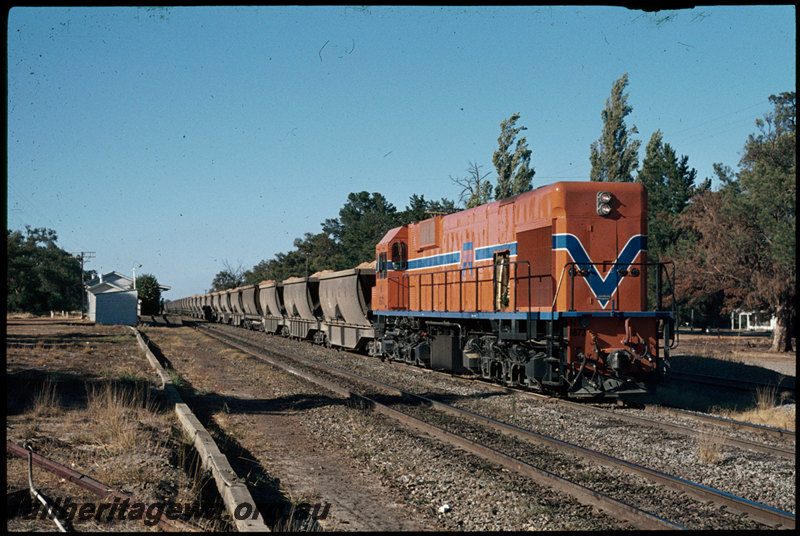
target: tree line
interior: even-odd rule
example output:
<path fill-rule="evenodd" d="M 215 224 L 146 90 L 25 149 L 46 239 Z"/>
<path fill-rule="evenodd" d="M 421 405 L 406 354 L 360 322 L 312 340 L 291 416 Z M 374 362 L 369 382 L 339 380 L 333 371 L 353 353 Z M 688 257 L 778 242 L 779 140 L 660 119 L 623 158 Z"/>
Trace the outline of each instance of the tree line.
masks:
<path fill-rule="evenodd" d="M 63 310 L 67 311 L 79 309 L 82 301 L 81 294 L 86 275 L 82 273 L 81 264 L 78 259 L 57 246 L 57 233 L 52 229 L 26 227 L 24 232 L 7 230 L 7 311 L 40 314 L 56 310 Z"/>
<path fill-rule="evenodd" d="M 57 232 L 51 229 L 26 226 L 24 231 L 7 229 L 7 313 L 22 312 L 34 314 L 44 314 L 50 311 L 71 311 L 80 310 L 84 304 L 83 292 L 86 285 L 98 274 L 93 270 L 82 270 L 81 263 L 76 256 L 64 250 L 57 245 Z M 160 309 L 161 294 L 157 278 L 151 274 L 142 274 L 136 278 L 136 290 L 142 302 L 141 314 L 157 314 Z"/>
<path fill-rule="evenodd" d="M 639 182 L 648 189 L 648 261 L 673 261 L 677 270 L 677 280 L 666 282 L 674 291 L 680 319 L 692 318 L 700 325 L 725 325 L 723 316 L 737 309 L 767 309 L 778 318 L 771 351 L 791 351 L 796 313 L 795 223 L 796 189 L 795 92 L 785 92 L 768 97 L 774 109 L 763 118 L 754 120 L 758 131 L 745 140 L 739 173 L 722 163 L 714 164 L 714 174 L 720 186 L 713 191 L 711 177 L 698 181 L 696 170 L 690 166 L 688 155 L 678 155 L 659 129 L 650 135 L 640 167 L 638 159 L 641 142 L 633 137 L 639 132 L 634 124 L 629 128 L 624 120 L 633 110 L 625 91 L 629 82 L 627 73 L 614 82 L 601 117 L 603 125 L 600 137 L 589 146 L 590 180 L 602 182 Z M 449 177 L 460 190 L 458 207 L 452 200 L 426 201 L 423 195 L 413 194 L 405 210 L 398 210 L 379 193 L 351 192 L 337 219 L 324 220 L 320 234 L 307 233 L 294 241 L 294 249 L 258 263 L 248 270 L 228 265 L 212 279 L 212 291 L 317 272 L 350 268 L 374 259 L 374 245 L 392 228 L 431 217 L 432 214 L 451 213 L 532 190 L 535 172 L 527 139 L 519 134 L 527 128 L 516 125 L 521 115 L 516 112 L 500 123 L 498 146 L 491 157 L 496 171 L 494 183 L 476 162 L 469 161 L 465 176 Z M 651 289 L 656 278 L 649 278 Z"/>
<path fill-rule="evenodd" d="M 721 325 L 721 316 L 737 309 L 766 309 L 777 317 L 771 350 L 791 352 L 796 320 L 796 178 L 796 124 L 795 91 L 768 96 L 773 110 L 755 121 L 757 130 L 745 140 L 738 172 L 722 162 L 714 164 L 714 176 L 720 186 L 713 190 L 711 177 L 699 181 L 687 155 L 678 155 L 659 129 L 650 135 L 640 167 L 638 159 L 641 143 L 636 126 L 627 127 L 625 119 L 633 110 L 626 93 L 628 74 L 615 81 L 601 115 L 603 125 L 600 137 L 588 147 L 592 181 L 640 182 L 648 189 L 648 261 L 670 261 L 676 264 L 678 278 L 672 282 L 680 318 L 687 319 L 690 311 L 700 325 Z M 406 207 L 400 211 L 379 192 L 351 192 L 337 217 L 323 221 L 320 233 L 307 233 L 293 241 L 294 250 L 278 253 L 246 270 L 226 262 L 211 283 L 211 292 L 273 279 L 278 280 L 328 269 L 341 270 L 374 260 L 374 245 L 392 228 L 515 195 L 532 189 L 535 172 L 527 139 L 519 135 L 527 128 L 517 125 L 521 114 L 515 113 L 501 121 L 497 147 L 492 156 L 496 174 L 493 182 L 475 161 L 469 161 L 465 176 L 449 177 L 460 190 L 458 203 L 449 199 L 427 200 L 420 194 L 412 194 Z M 79 260 L 57 246 L 55 230 L 26 227 L 25 232 L 8 230 L 8 312 L 23 311 L 40 314 L 50 310 L 74 310 L 80 306 L 82 286 L 94 275 L 91 271 L 82 274 Z M 147 274 L 141 289 L 152 288 L 155 278 Z"/>
<path fill-rule="evenodd" d="M 791 351 L 796 319 L 796 124 L 795 91 L 768 96 L 773 109 L 755 122 L 758 132 L 750 134 L 744 145 L 738 173 L 723 163 L 714 163 L 714 174 L 719 183 L 718 190 L 712 190 L 710 177 L 696 183 L 696 170 L 690 167 L 686 155 L 679 156 L 665 140 L 660 130 L 653 133 L 646 147 L 642 167 L 638 166 L 639 141 L 631 138 L 638 131 L 634 125 L 629 131 L 623 118 L 632 111 L 624 91 L 628 83 L 627 74 L 616 81 L 602 114 L 604 125 L 602 136 L 590 146 L 591 181 L 634 181 L 644 184 L 648 191 L 648 260 L 653 261 L 673 261 L 678 273 L 674 288 L 680 317 L 687 318 L 690 310 L 697 311 L 701 320 L 710 323 L 724 314 L 740 309 L 767 310 L 776 316 L 776 326 L 770 351 Z"/>

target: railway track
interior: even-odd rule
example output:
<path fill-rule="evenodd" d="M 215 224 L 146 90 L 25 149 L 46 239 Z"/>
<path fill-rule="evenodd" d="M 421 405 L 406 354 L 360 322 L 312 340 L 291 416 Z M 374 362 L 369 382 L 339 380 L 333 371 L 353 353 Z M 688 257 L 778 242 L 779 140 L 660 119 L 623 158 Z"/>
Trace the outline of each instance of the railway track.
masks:
<path fill-rule="evenodd" d="M 638 511 L 619 500 L 608 497 L 601 493 L 536 467 L 524 460 L 526 454 L 518 455 L 535 444 L 554 450 L 560 456 L 572 456 L 644 478 L 676 491 L 679 503 L 672 509 L 679 511 L 685 508 L 685 498 L 679 498 L 684 493 L 704 502 L 712 501 L 732 512 L 744 513 L 752 519 L 770 526 L 794 528 L 794 515 L 780 510 L 616 458 L 582 447 L 511 425 L 379 382 L 296 355 L 270 350 L 283 358 L 287 357 L 318 370 L 312 373 L 289 365 L 290 372 L 307 378 L 316 377 L 320 368 L 337 379 L 317 380 L 325 383 L 325 387 L 341 391 L 342 387 L 337 386 L 344 380 L 361 386 L 356 389 L 363 391 L 365 384 L 391 400 L 391 405 L 404 408 L 403 413 L 380 402 L 381 395 L 370 398 L 349 388 L 342 394 L 387 414 L 411 427 L 423 430 L 427 433 L 527 475 L 546 480 L 549 485 L 568 492 L 580 500 L 595 504 L 602 503 L 607 510 L 640 527 L 679 528 L 680 518 L 670 523 L 661 515 Z M 287 369 L 283 360 L 267 356 L 263 347 L 243 337 L 235 336 L 236 342 L 231 342 L 232 334 L 221 335 L 216 327 L 212 336 L 219 338 L 243 351 Z M 446 429 L 460 430 L 473 428 L 469 433 L 471 437 L 481 436 L 481 441 L 466 438 Z M 429 408 L 438 410 L 439 414 L 447 417 L 433 419 L 436 425 L 430 424 Z M 510 436 L 517 444 L 510 443 Z"/>
<path fill-rule="evenodd" d="M 795 442 L 796 432 L 789 430 L 736 420 L 708 414 L 694 412 L 677 408 L 671 408 L 660 406 L 658 410 L 664 412 L 686 417 L 699 421 L 721 426 L 729 429 L 746 431 L 771 437 L 785 439 L 793 443 Z M 784 449 L 787 453 L 791 452 L 792 456 L 784 456 L 784 454 L 776 452 L 776 454 L 791 459 L 795 458 L 795 448 Z"/>
<path fill-rule="evenodd" d="M 564 400 L 522 390 L 487 384 L 492 388 L 505 389 L 522 395 L 552 403 L 574 408 L 579 411 L 588 412 L 614 419 L 627 422 L 633 425 L 642 425 L 684 435 L 688 437 L 697 437 L 709 432 L 699 426 L 692 427 L 647 417 L 623 413 L 618 410 L 612 410 L 586 403 Z M 749 431 L 794 441 L 796 432 L 704 414 L 695 413 L 671 408 L 663 408 L 659 407 L 658 410 L 728 429 Z M 789 448 L 726 435 L 724 439 L 726 444 L 743 449 L 792 460 L 796 459 L 796 451 L 793 445 Z"/>
<path fill-rule="evenodd" d="M 737 430 L 780 439 L 793 443 L 789 447 L 773 445 L 727 435 L 724 440 L 729 445 L 752 451 L 792 460 L 796 459 L 796 450 L 793 445 L 796 435 L 794 431 L 720 417 L 712 415 L 659 406 L 656 411 L 675 415 L 730 430 Z M 479 382 L 490 389 L 502 392 L 511 392 L 536 400 L 573 408 L 579 411 L 588 412 L 627 422 L 634 425 L 644 425 L 692 437 L 708 433 L 702 426 L 688 426 L 651 418 L 623 413 L 587 402 L 579 402 L 558 398 L 513 387 L 504 386 L 478 379 L 464 378 L 447 373 L 428 369 L 420 369 L 427 373 L 444 376 L 454 381 L 467 382 Z"/>

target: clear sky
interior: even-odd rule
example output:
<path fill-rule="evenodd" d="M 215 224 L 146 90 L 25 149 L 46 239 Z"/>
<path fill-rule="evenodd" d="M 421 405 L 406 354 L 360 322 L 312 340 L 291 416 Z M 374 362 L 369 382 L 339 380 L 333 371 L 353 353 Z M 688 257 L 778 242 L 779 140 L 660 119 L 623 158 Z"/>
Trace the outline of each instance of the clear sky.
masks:
<path fill-rule="evenodd" d="M 614 7 L 333 7 L 11 8 L 7 17 L 7 228 L 14 230 L 29 226 L 55 229 L 64 250 L 97 252 L 85 267 L 99 272 L 150 273 L 168 287 L 167 300 L 205 292 L 225 262 L 245 269 L 293 248 L 293 239 L 319 231 L 325 218 L 336 218 L 350 191 L 380 192 L 401 211 L 412 194 L 457 200 L 460 192 L 450 177 L 464 177 L 471 161 L 496 178 L 491 160 L 502 121 L 517 111 L 533 156 L 534 188 L 561 180 L 589 180 L 589 145 L 601 136 L 601 113 L 615 80 L 629 73 L 627 127 L 637 126 L 641 161 L 650 134 L 659 129 L 679 155 L 687 155 L 700 180 L 712 176 L 715 161 L 737 168 L 742 147 L 760 117 L 771 110 L 768 95 L 796 90 L 796 8 L 788 6 L 723 6 L 651 13 Z"/>

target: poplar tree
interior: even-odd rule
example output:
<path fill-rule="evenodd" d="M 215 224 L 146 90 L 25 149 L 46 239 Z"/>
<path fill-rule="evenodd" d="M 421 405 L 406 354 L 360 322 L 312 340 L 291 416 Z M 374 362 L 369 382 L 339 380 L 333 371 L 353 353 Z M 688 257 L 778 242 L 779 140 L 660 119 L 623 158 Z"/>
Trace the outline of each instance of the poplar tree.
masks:
<path fill-rule="evenodd" d="M 627 104 L 628 95 L 623 92 L 628 83 L 628 74 L 626 73 L 614 83 L 610 97 L 606 102 L 606 106 L 601 115 L 603 122 L 603 130 L 600 139 L 592 143 L 590 149 L 590 158 L 591 168 L 590 177 L 591 181 L 616 182 L 633 182 L 633 173 L 638 166 L 638 152 L 641 141 L 628 138 L 630 134 L 635 134 L 639 132 L 634 124 L 628 132 L 624 119 L 634 109 Z"/>
<path fill-rule="evenodd" d="M 499 148 L 494 152 L 492 160 L 497 170 L 498 175 L 495 190 L 495 199 L 499 200 L 530 190 L 535 172 L 530 163 L 532 151 L 528 147 L 526 138 L 522 137 L 514 143 L 518 133 L 527 127 L 514 127 L 520 116 L 517 112 L 501 122 L 501 132 L 498 140 Z M 514 146 L 513 154 L 510 150 Z"/>

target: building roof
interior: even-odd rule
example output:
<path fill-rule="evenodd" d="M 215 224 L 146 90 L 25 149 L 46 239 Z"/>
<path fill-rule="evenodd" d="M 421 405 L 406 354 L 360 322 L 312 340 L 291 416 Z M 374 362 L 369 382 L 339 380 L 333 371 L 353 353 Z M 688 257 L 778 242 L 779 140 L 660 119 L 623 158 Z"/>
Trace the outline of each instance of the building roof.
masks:
<path fill-rule="evenodd" d="M 130 290 L 133 283 L 133 279 L 117 271 L 112 271 L 95 277 L 87 283 L 87 291 L 95 294 L 108 292 L 125 291 Z M 169 291 L 171 287 L 163 285 L 159 285 L 160 291 Z"/>
<path fill-rule="evenodd" d="M 107 292 L 130 290 L 133 280 L 125 275 L 115 271 L 97 276 L 87 283 L 87 290 L 95 294 Z"/>

